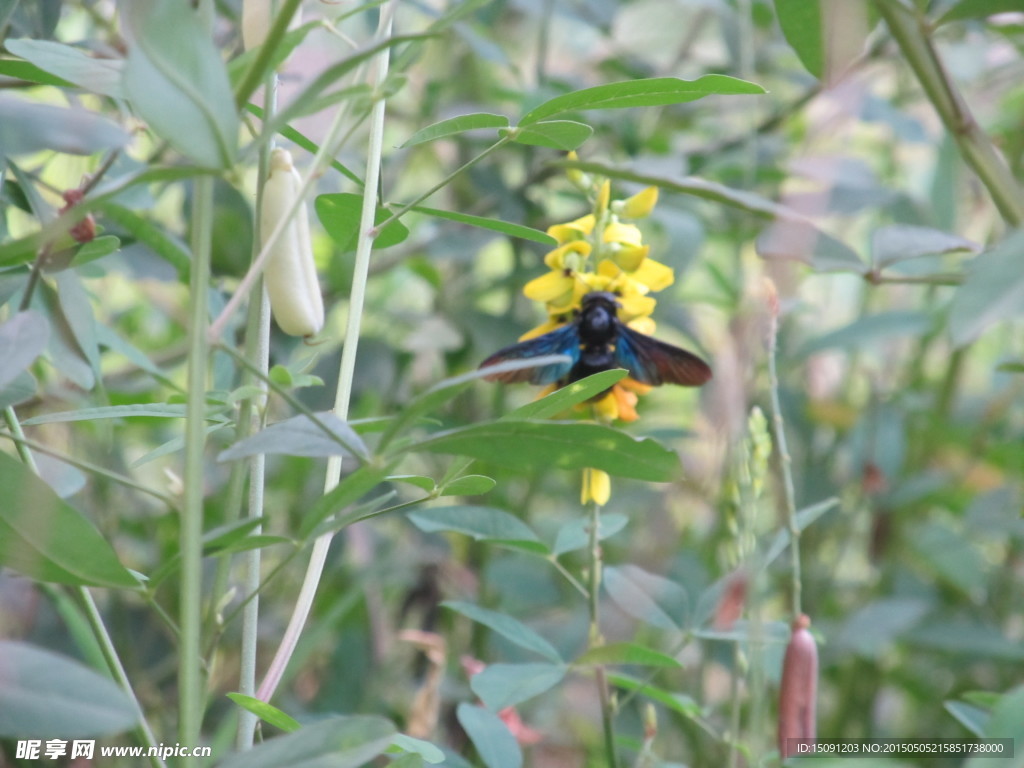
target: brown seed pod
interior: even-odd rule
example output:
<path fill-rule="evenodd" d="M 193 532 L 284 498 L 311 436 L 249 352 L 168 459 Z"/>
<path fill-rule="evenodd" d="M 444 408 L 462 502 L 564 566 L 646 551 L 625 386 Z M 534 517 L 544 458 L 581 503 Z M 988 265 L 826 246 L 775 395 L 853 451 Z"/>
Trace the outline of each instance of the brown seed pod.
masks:
<path fill-rule="evenodd" d="M 778 743 L 780 754 L 783 759 L 795 753 L 796 749 L 788 740 L 793 739 L 816 739 L 816 693 L 818 673 L 818 657 L 815 639 L 808 629 L 811 620 L 805 615 L 801 615 L 792 623 L 792 634 L 785 653 L 781 682 L 778 727 Z"/>

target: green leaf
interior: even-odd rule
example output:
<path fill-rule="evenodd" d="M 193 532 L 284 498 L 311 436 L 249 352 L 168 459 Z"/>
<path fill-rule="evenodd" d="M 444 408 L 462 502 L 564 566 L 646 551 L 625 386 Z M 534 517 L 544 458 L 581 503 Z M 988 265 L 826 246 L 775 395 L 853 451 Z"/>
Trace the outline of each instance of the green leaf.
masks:
<path fill-rule="evenodd" d="M 712 74 L 703 76 L 693 82 L 674 78 L 657 78 L 630 80 L 588 88 L 558 96 L 538 106 L 526 114 L 518 123 L 521 128 L 555 115 L 571 111 L 578 111 L 666 105 L 692 101 L 709 95 L 762 94 L 766 92 L 760 85 L 723 75 Z"/>
<path fill-rule="evenodd" d="M 352 455 L 366 462 L 370 451 L 356 432 L 331 410 L 315 414 L 316 422 L 305 413 L 270 425 L 262 430 L 236 443 L 218 455 L 218 461 L 222 462 L 236 460 L 259 454 L 269 454 L 315 457 L 325 457 L 341 455 Z"/>
<path fill-rule="evenodd" d="M 481 495 L 487 493 L 495 487 L 496 481 L 492 478 L 482 475 L 474 475 L 461 476 L 442 486 L 441 491 L 441 495 L 449 496 L 460 495 L 472 496 L 473 495 Z"/>
<path fill-rule="evenodd" d="M 938 20 L 938 24 L 943 24 L 953 21 L 982 18 L 1001 13 L 1012 12 L 1021 10 L 1020 0 L 962 0 L 955 4 Z"/>
<path fill-rule="evenodd" d="M 503 721 L 494 713 L 482 707 L 463 702 L 459 705 L 456 711 L 457 719 L 474 745 L 481 760 L 487 768 L 522 768 L 523 760 L 522 752 L 514 736 Z"/>
<path fill-rule="evenodd" d="M 986 738 L 997 738 L 1009 740 L 1007 752 L 1024 741 L 1024 719 L 1019 715 L 1024 709 L 1024 686 L 1019 685 L 1004 694 L 995 705 L 985 726 L 984 734 Z M 1015 750 L 1014 758 L 1006 758 L 997 763 L 991 756 L 983 753 L 973 756 L 965 763 L 964 768 L 983 768 L 996 765 L 1017 768 L 1024 764 L 1024 756 Z"/>
<path fill-rule="evenodd" d="M 558 531 L 552 553 L 557 556 L 586 547 L 589 542 L 589 533 L 590 521 L 586 518 L 577 518 L 564 524 Z M 600 516 L 598 535 L 599 541 L 610 537 L 622 530 L 627 524 L 629 519 L 626 515 L 611 513 L 605 513 Z"/>
<path fill-rule="evenodd" d="M 684 694 L 672 693 L 653 685 L 648 681 L 641 680 L 616 672 L 609 672 L 607 676 L 610 684 L 619 688 L 642 695 L 689 719 L 699 719 L 702 713 L 700 705 L 690 697 Z"/>
<path fill-rule="evenodd" d="M 70 263 L 71 267 L 78 267 L 104 257 L 119 250 L 121 246 L 119 238 L 109 235 L 102 235 L 81 245 L 75 253 Z"/>
<path fill-rule="evenodd" d="M 218 768 L 303 768 L 359 768 L 373 759 L 387 748 L 395 736 L 395 728 L 390 722 L 380 717 L 362 716 L 340 717 L 331 717 L 303 727 L 298 731 L 267 740 L 250 750 L 235 754 L 218 764 Z"/>
<path fill-rule="evenodd" d="M 496 711 L 515 705 L 548 691 L 560 682 L 565 677 L 566 667 L 560 664 L 535 663 L 513 664 L 497 663 L 488 665 L 484 670 L 472 676 L 470 680 L 470 687 L 489 709 Z"/>
<path fill-rule="evenodd" d="M 598 646 L 588 650 L 575 660 L 574 665 L 634 665 L 660 667 L 682 668 L 682 664 L 672 657 L 665 654 L 635 643 L 626 642 Z"/>
<path fill-rule="evenodd" d="M 299 532 L 300 538 L 306 539 L 323 521 L 354 503 L 382 482 L 387 473 L 383 470 L 365 466 L 359 468 L 346 477 L 333 489 L 318 499 L 304 517 Z"/>
<path fill-rule="evenodd" d="M 138 712 L 128 695 L 113 681 L 74 660 L 28 644 L 9 640 L 0 640 L 0 729 L 0 738 L 55 738 L 68 739 L 114 735 L 129 729 L 138 723 Z"/>
<path fill-rule="evenodd" d="M 34 397 L 38 389 L 38 381 L 27 371 L 22 371 L 0 390 L 0 409 L 20 404 Z"/>
<path fill-rule="evenodd" d="M 33 310 L 27 310 L 14 315 L 0 326 L 0 361 L 4 361 L 0 368 L 0 391 L 25 371 L 46 348 L 50 334 L 49 323 L 43 315 Z"/>
<path fill-rule="evenodd" d="M 461 455 L 499 464 L 513 470 L 526 471 L 554 468 L 567 469 L 596 468 L 617 476 L 664 483 L 677 478 L 680 470 L 678 455 L 649 438 L 636 439 L 626 433 L 602 425 L 573 422 L 561 422 L 500 420 L 480 423 L 435 434 L 409 448 L 413 451 Z"/>
<path fill-rule="evenodd" d="M 25 420 L 22 424 L 29 425 L 36 425 L 41 424 L 143 417 L 156 418 L 184 418 L 186 405 L 174 403 L 143 403 L 117 406 L 106 406 L 45 414 Z M 209 413 L 207 419 L 217 418 L 213 413 Z"/>
<path fill-rule="evenodd" d="M 562 659 L 557 650 L 545 639 L 532 629 L 515 618 L 499 612 L 486 609 L 474 604 L 460 601 L 445 601 L 442 605 L 463 615 L 491 629 L 519 647 L 538 653 L 554 663 L 561 663 Z"/>
<path fill-rule="evenodd" d="M 677 630 L 685 627 L 688 610 L 688 597 L 684 588 L 675 582 L 660 576 L 650 573 L 635 565 L 626 565 L 619 567 L 606 567 L 603 572 L 605 589 L 619 608 L 634 617 L 662 629 Z"/>
<path fill-rule="evenodd" d="M 279 70 L 295 50 L 312 30 L 320 28 L 323 24 L 319 20 L 308 22 L 292 29 L 287 29 L 277 43 L 272 54 L 265 62 L 265 66 L 257 75 L 253 75 L 253 79 L 257 82 L 262 82 L 269 73 Z M 228 63 L 227 68 L 229 79 L 233 86 L 239 86 L 247 75 L 249 68 L 253 66 L 257 59 L 265 42 L 259 46 L 246 50 Z M 292 24 L 297 19 L 293 17 Z"/>
<path fill-rule="evenodd" d="M 448 211 L 421 206 L 414 206 L 411 210 L 426 215 L 457 222 L 523 239 L 553 247 L 557 244 L 556 240 L 542 231 L 521 225 L 480 216 Z"/>
<path fill-rule="evenodd" d="M 410 475 L 391 475 L 385 479 L 390 482 L 400 482 L 415 486 L 428 493 L 433 493 L 437 487 L 436 483 L 434 479 L 426 476 Z"/>
<path fill-rule="evenodd" d="M 0 59 L 0 75 L 28 83 L 61 87 L 74 87 L 74 84 L 62 78 L 53 75 L 26 61 L 10 59 Z"/>
<path fill-rule="evenodd" d="M 506 419 L 541 419 L 552 418 L 574 406 L 600 394 L 628 375 L 628 371 L 621 368 L 597 373 L 563 387 L 538 400 L 532 401 L 507 414 Z"/>
<path fill-rule="evenodd" d="M 825 69 L 825 44 L 823 38 L 823 18 L 820 0 L 775 0 L 776 14 L 784 36 L 808 72 L 821 80 Z"/>
<path fill-rule="evenodd" d="M 566 120 L 552 120 L 534 123 L 520 128 L 510 129 L 500 131 L 501 135 L 511 135 L 515 142 L 526 145 L 546 147 L 564 151 L 575 150 L 585 142 L 593 133 L 593 129 L 588 125 L 574 121 Z"/>
<path fill-rule="evenodd" d="M 315 209 L 318 217 L 327 232 L 343 251 L 355 250 L 359 229 L 363 200 L 362 195 L 351 193 L 332 193 L 318 196 L 315 201 Z M 409 229 L 397 219 L 386 226 L 374 240 L 374 250 L 381 249 L 401 243 L 408 237 Z M 375 210 L 374 222 L 377 226 L 387 220 L 391 215 L 388 209 L 380 206 Z"/>
<path fill-rule="evenodd" d="M 122 566 L 113 549 L 84 516 L 62 500 L 40 479 L 23 464 L 9 455 L 0 453 L 0 488 L 4 489 L 0 501 L 0 563 L 34 579 L 63 584 L 128 588 L 139 587 L 138 581 Z"/>
<path fill-rule="evenodd" d="M 228 698 L 244 709 L 254 714 L 262 720 L 279 729 L 288 732 L 298 731 L 301 727 L 298 721 L 272 705 L 254 697 L 239 693 L 232 692 L 226 694 Z"/>
<path fill-rule="evenodd" d="M 934 254 L 942 254 L 963 251 L 977 252 L 980 248 L 976 243 L 958 236 L 927 227 L 898 224 L 879 228 L 872 234 L 872 261 L 878 268 L 899 262 Z"/>
<path fill-rule="evenodd" d="M 67 108 L 33 102 L 10 95 L 0 95 L 0 112 L 3 116 L 0 126 L 0 157 L 8 157 L 48 150 L 77 155 L 89 155 L 99 151 L 119 148 L 128 142 L 129 136 L 121 127 L 101 115 L 82 108 Z"/>
<path fill-rule="evenodd" d="M 7 50 L 47 72 L 88 91 L 118 99 L 125 98 L 121 85 L 122 60 L 110 58 L 94 58 L 81 49 L 51 41 L 27 39 L 4 40 Z"/>
<path fill-rule="evenodd" d="M 132 45 L 125 65 L 123 85 L 134 108 L 154 132 L 181 153 L 203 167 L 226 169 L 234 164 L 239 131 L 239 123 L 225 65 L 206 28 L 190 5 L 176 0 L 154 0 L 144 3 L 132 3 L 125 6 L 122 16 L 131 32 Z"/>
<path fill-rule="evenodd" d="M 489 507 L 475 506 L 442 506 L 408 513 L 409 520 L 421 530 L 428 532 L 452 531 L 468 535 L 477 540 L 522 541 L 540 543 L 539 539 L 532 529 L 518 518 L 505 511 Z"/>
<path fill-rule="evenodd" d="M 977 339 L 982 333 L 995 323 L 1018 316 L 1024 309 L 1024 272 L 1021 268 L 1021 254 L 1024 250 L 1024 231 L 1017 231 L 1006 238 L 991 250 L 976 257 L 970 266 L 966 281 L 957 290 L 952 303 L 947 326 L 955 347 L 962 347 Z"/>
<path fill-rule="evenodd" d="M 797 528 L 801 532 L 827 512 L 839 504 L 839 498 L 832 497 L 797 511 L 796 518 Z M 761 564 L 765 568 L 773 562 L 787 547 L 791 538 L 789 529 L 781 529 L 776 534 L 772 542 L 766 551 Z"/>
<path fill-rule="evenodd" d="M 954 701 L 946 701 L 943 708 L 976 737 L 983 738 L 985 726 L 989 719 L 990 715 L 988 711 L 964 702 Z"/>
<path fill-rule="evenodd" d="M 483 370 L 479 369 L 441 381 L 413 398 L 389 425 L 381 437 L 379 445 L 381 450 L 387 446 L 395 436 L 402 433 L 405 428 L 427 413 L 434 411 L 459 394 L 474 381 L 496 373 L 533 367 L 568 360 L 564 355 L 546 355 L 526 360 L 509 361 Z"/>
<path fill-rule="evenodd" d="M 421 129 L 399 147 L 404 148 L 431 141 L 456 135 L 471 130 L 508 127 L 509 121 L 507 117 L 500 115 L 488 113 L 472 113 L 446 119 Z"/>
<path fill-rule="evenodd" d="M 848 325 L 810 340 L 799 349 L 796 356 L 800 358 L 809 356 L 828 349 L 839 348 L 860 348 L 892 338 L 904 336 L 920 336 L 930 329 L 933 323 L 932 319 L 925 311 L 914 311 L 893 310 L 859 318 Z"/>
<path fill-rule="evenodd" d="M 191 256 L 182 244 L 164 232 L 162 228 L 128 208 L 109 201 L 105 201 L 96 207 L 98 211 L 124 229 L 127 233 L 146 246 L 176 269 L 181 279 L 187 282 L 191 264 Z"/>
<path fill-rule="evenodd" d="M 431 742 L 412 737 L 406 734 L 400 733 L 395 735 L 387 752 L 392 753 L 399 750 L 408 754 L 420 757 L 424 761 L 431 764 L 438 764 L 443 762 L 445 758 L 444 752 Z M 390 765 L 395 765 L 394 761 Z"/>
<path fill-rule="evenodd" d="M 866 271 L 866 266 L 854 250 L 842 242 L 822 232 L 807 221 L 779 221 L 773 223 L 758 236 L 755 244 L 757 252 L 763 259 L 796 260 L 806 264 L 819 272 L 846 271 L 862 274 Z"/>

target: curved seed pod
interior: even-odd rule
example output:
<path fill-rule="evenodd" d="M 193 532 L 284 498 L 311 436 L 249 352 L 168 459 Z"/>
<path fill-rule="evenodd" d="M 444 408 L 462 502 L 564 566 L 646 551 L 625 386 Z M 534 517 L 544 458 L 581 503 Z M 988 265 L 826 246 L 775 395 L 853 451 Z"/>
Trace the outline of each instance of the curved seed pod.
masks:
<path fill-rule="evenodd" d="M 324 323 L 324 310 L 311 245 L 306 204 L 301 204 L 292 219 L 286 226 L 269 253 L 264 272 L 265 282 L 274 318 L 285 333 L 297 336 L 310 336 L 320 332 Z M 271 157 L 271 170 L 263 190 L 260 227 L 261 242 L 266 242 L 282 218 L 288 213 L 299 193 L 300 177 L 293 165 L 290 153 L 282 149 L 275 149 Z"/>
<path fill-rule="evenodd" d="M 243 47 L 247 51 L 257 47 L 264 42 L 274 19 L 271 6 L 273 0 L 243 0 L 241 16 Z M 296 11 L 288 25 L 289 31 L 301 25 L 302 12 L 301 7 Z"/>
<path fill-rule="evenodd" d="M 780 754 L 783 759 L 795 753 L 795 745 L 789 744 L 788 739 L 816 739 L 816 692 L 818 673 L 818 658 L 815 640 L 809 631 L 810 619 L 802 614 L 792 625 L 792 634 L 785 653 L 781 682 L 778 727 L 778 743 Z"/>

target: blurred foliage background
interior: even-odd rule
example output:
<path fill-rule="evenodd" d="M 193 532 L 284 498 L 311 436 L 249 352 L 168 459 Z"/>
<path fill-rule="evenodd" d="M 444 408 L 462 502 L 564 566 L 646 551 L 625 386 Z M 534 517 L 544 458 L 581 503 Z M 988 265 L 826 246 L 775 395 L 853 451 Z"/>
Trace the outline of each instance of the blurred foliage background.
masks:
<path fill-rule="evenodd" d="M 658 295 L 658 337 L 702 352 L 716 374 L 700 391 L 663 387 L 643 399 L 631 435 L 654 437 L 680 454 L 683 470 L 671 484 L 617 479 L 605 513 L 603 635 L 670 655 L 680 667 L 616 666 L 658 695 L 617 688 L 616 729 L 623 763 L 653 765 L 775 764 L 775 693 L 787 632 L 790 586 L 779 451 L 752 459 L 748 419 L 754 405 L 771 414 L 766 363 L 774 281 L 779 307 L 779 391 L 801 519 L 802 595 L 821 652 L 818 734 L 830 738 L 1024 736 L 1011 717 L 1024 664 L 1024 622 L 1021 611 L 1024 348 L 1019 317 L 1024 301 L 1020 205 L 1000 206 L 964 156 L 980 146 L 997 147 L 1012 181 L 1024 164 L 1024 15 L 1017 4 L 994 0 L 774 3 L 763 0 L 496 0 L 470 3 L 399 2 L 394 32 L 431 36 L 395 47 L 388 80 L 381 197 L 388 204 L 407 203 L 494 142 L 493 129 L 403 147 L 423 127 L 468 112 L 517 115 L 561 93 L 628 79 L 724 74 L 758 83 L 767 93 L 577 114 L 594 132 L 576 151 L 585 168 L 611 177 L 614 198 L 658 185 L 660 203 L 641 225 L 654 257 L 676 270 L 676 283 Z M 57 41 L 100 61 L 120 61 L 127 43 L 113 2 L 0 2 L 6 54 L 0 61 L 0 145 L 9 161 L 0 198 L 0 300 L 11 319 L 29 283 L 41 219 L 118 147 L 122 149 L 97 191 L 140 169 L 181 169 L 98 202 L 93 213 L 109 250 L 43 269 L 32 303 L 54 328 L 44 358 L 0 392 L 31 440 L 62 455 L 98 465 L 173 497 L 179 493 L 189 294 L 186 279 L 195 169 L 145 129 L 125 99 L 75 81 L 23 41 Z M 490 665 L 537 661 L 529 651 L 442 601 L 470 603 L 521 620 L 570 660 L 588 648 L 587 602 L 562 571 L 580 576 L 588 566 L 577 471 L 513 471 L 500 462 L 476 461 L 470 471 L 497 480 L 488 494 L 429 503 L 475 505 L 512 513 L 549 548 L 567 541 L 556 561 L 477 530 L 475 538 L 398 512 L 348 528 L 336 537 L 308 626 L 273 704 L 303 722 L 325 712 L 377 714 L 405 724 L 428 665 L 398 631 L 417 627 L 444 638 L 440 722 L 431 739 L 450 748 L 448 764 L 499 759 L 473 754 L 453 710 L 477 699 L 459 659 L 470 655 Z M 541 243 L 411 211 L 406 239 L 372 253 L 350 418 L 389 418 L 437 381 L 469 371 L 543 318 L 521 287 L 545 270 Z M 442 187 L 425 205 L 542 229 L 590 211 L 567 177 L 564 151 L 509 142 Z M 177 583 L 167 578 L 148 591 L 99 590 L 96 599 L 149 721 L 165 743 L 175 739 Z M 102 532 L 126 567 L 153 576 L 175 559 L 179 522 L 166 503 L 81 466 L 39 458 L 43 479 Z M 264 556 L 259 670 L 268 664 L 296 599 L 306 552 L 289 543 L 321 491 L 324 460 L 274 455 L 267 468 Z M 314 245 L 329 317 L 322 339 L 313 345 L 272 332 L 270 361 L 301 402 L 314 411 L 331 407 L 352 279 L 353 251 L 314 222 Z M 529 766 L 603 765 L 598 703 L 587 670 L 573 667 L 560 684 L 518 704 L 518 714 L 541 738 L 523 749 Z M 14 569 L 0 573 L 0 633 L 102 667 L 79 612 L 62 587 L 27 580 Z M 213 594 L 214 570 L 227 551 L 204 561 L 209 702 L 203 733 L 218 758 L 229 751 L 238 709 L 223 694 L 237 689 L 240 591 L 236 573 Z M 211 315 L 216 316 L 246 270 L 252 249 L 256 159 L 244 126 L 241 155 L 215 182 Z M 373 37 L 378 8 L 304 2 L 306 34 L 281 71 L 281 104 Z M 231 357 L 213 353 L 204 531 L 226 523 L 232 465 L 213 460 L 233 439 L 240 373 Z M 913 17 L 979 128 L 966 143 L 954 141 L 884 16 Z M 455 428 L 498 417 L 534 398 L 534 389 L 477 382 L 408 433 Z M 240 55 L 240 2 L 215 2 L 214 41 L 228 65 Z M 368 103 L 351 103 L 340 164 L 363 172 Z M 714 615 L 736 573 L 747 574 L 744 617 L 729 631 L 714 627 Z M 400 473 L 440 479 L 458 459 L 418 452 L 402 463 Z M 89 410 L 136 403 L 178 406 L 162 416 L 94 418 Z M 314 144 L 323 136 L 336 108 L 331 103 L 290 123 Z M 329 169 L 317 183 L 319 193 L 362 192 L 346 175 Z M 657 732 L 644 747 L 645 705 L 656 703 Z M 423 496 L 413 484 L 392 482 L 396 503 Z M 270 421 L 296 412 L 279 396 L 270 397 Z M 290 135 L 281 140 L 305 166 L 310 156 Z M 43 106 L 75 110 L 76 120 L 60 123 Z"/>

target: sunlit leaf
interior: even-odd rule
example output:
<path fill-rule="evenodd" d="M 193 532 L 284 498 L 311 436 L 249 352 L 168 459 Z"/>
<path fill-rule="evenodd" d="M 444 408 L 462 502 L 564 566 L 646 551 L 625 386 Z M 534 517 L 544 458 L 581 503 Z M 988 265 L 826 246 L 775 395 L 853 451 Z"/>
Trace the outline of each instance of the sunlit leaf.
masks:
<path fill-rule="evenodd" d="M 782 31 L 787 41 L 794 49 L 805 68 L 815 77 L 822 78 L 825 68 L 825 43 L 823 39 L 823 21 L 821 0 L 775 0 L 776 14 Z"/>
<path fill-rule="evenodd" d="M 593 133 L 593 129 L 588 125 L 574 121 L 566 120 L 551 120 L 533 123 L 523 127 L 501 131 L 502 136 L 511 134 L 515 142 L 532 146 L 538 146 L 567 151 L 575 150 L 587 140 Z"/>
<path fill-rule="evenodd" d="M 596 646 L 586 651 L 574 661 L 574 665 L 630 665 L 681 668 L 682 664 L 673 657 L 636 643 L 623 642 Z"/>
<path fill-rule="evenodd" d="M 616 369 L 597 373 L 558 389 L 542 398 L 530 402 L 511 411 L 505 418 L 510 419 L 542 419 L 555 417 L 577 404 L 584 402 L 603 392 L 628 375 L 628 370 Z"/>
<path fill-rule="evenodd" d="M 449 118 L 430 125 L 418 131 L 401 145 L 402 148 L 456 135 L 472 130 L 507 127 L 510 123 L 506 116 L 488 113 L 472 113 Z"/>
<path fill-rule="evenodd" d="M 661 106 L 692 101 L 711 95 L 764 94 L 765 90 L 759 85 L 725 75 L 709 74 L 692 81 L 668 77 L 630 80 L 587 88 L 558 96 L 534 108 L 521 118 L 518 126 L 523 127 L 564 112 L 651 106 Z"/>
<path fill-rule="evenodd" d="M 254 697 L 232 692 L 226 694 L 228 698 L 244 709 L 254 714 L 265 722 L 286 732 L 294 732 L 301 728 L 299 722 L 276 707 L 268 703 Z"/>
<path fill-rule="evenodd" d="M 327 232 L 342 250 L 354 250 L 356 246 L 363 202 L 362 195 L 350 193 L 332 193 L 318 196 L 315 201 L 315 209 L 318 217 Z M 396 220 L 386 226 L 373 241 L 374 249 L 383 249 L 400 243 L 407 238 L 409 231 L 405 225 Z M 392 215 L 385 207 L 377 207 L 373 223 L 381 224 Z"/>
<path fill-rule="evenodd" d="M 484 494 L 495 488 L 496 482 L 493 478 L 481 475 L 464 475 L 453 480 L 445 484 L 441 489 L 441 493 L 448 496 L 461 495 L 467 496 Z"/>

